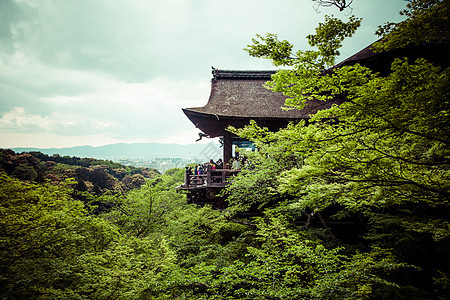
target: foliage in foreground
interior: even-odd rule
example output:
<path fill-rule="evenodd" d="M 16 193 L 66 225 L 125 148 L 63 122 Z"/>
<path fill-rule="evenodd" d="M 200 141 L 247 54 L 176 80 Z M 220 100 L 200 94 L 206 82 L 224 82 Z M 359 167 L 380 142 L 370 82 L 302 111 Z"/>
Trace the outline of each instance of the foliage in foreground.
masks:
<path fill-rule="evenodd" d="M 174 261 L 173 251 L 168 249 L 166 241 L 160 240 L 139 239 L 135 237 L 121 234 L 119 228 L 102 218 L 88 214 L 82 202 L 71 199 L 70 192 L 67 188 L 45 184 L 37 184 L 25 183 L 1 173 L 0 182 L 0 262 L 1 274 L 0 283 L 1 297 L 7 299 L 130 299 L 137 298 L 148 282 L 160 273 L 165 271 Z"/>

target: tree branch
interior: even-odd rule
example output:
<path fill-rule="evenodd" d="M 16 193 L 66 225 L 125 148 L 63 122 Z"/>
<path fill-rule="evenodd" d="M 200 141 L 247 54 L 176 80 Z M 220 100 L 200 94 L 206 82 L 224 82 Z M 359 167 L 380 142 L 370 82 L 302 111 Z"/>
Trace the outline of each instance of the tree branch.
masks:
<path fill-rule="evenodd" d="M 332 232 L 330 228 L 326 223 L 323 217 L 319 211 L 317 211 L 317 216 L 318 214 L 319 218 L 323 225 L 330 234 L 334 242 L 337 242 L 337 239 L 333 232 Z"/>
<path fill-rule="evenodd" d="M 337 7 L 340 11 L 342 11 L 347 8 L 351 9 L 351 5 L 353 1 L 354 0 L 350 0 L 347 4 L 347 1 L 345 0 L 311 0 L 312 2 L 317 3 L 317 7 L 321 6 L 324 7 L 329 7 L 333 6 Z"/>

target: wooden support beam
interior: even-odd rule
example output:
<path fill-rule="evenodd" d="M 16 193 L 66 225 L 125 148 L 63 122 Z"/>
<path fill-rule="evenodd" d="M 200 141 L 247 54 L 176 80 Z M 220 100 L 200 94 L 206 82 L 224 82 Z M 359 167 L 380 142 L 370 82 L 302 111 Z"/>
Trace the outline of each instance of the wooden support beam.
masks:
<path fill-rule="evenodd" d="M 190 183 L 190 172 L 189 167 L 186 167 L 185 170 L 185 177 L 184 175 L 185 183 L 185 187 L 189 187 Z"/>
<path fill-rule="evenodd" d="M 231 167 L 230 164 L 232 156 L 232 135 L 230 132 L 226 131 L 225 130 L 223 137 L 223 161 L 224 165 L 223 167 L 224 169 L 228 169 Z"/>
<path fill-rule="evenodd" d="M 212 169 L 211 165 L 208 164 L 207 169 L 207 175 L 206 186 L 211 186 L 212 180 Z"/>

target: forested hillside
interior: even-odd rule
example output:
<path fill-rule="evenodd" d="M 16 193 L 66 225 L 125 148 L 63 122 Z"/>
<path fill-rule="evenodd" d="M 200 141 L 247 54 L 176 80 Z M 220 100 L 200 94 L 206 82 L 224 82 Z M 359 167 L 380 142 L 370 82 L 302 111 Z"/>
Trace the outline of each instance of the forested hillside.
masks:
<path fill-rule="evenodd" d="M 91 194 L 100 195 L 106 192 L 117 193 L 122 193 L 134 188 L 138 188 L 144 183 L 146 179 L 150 179 L 160 173 L 157 170 L 148 168 L 138 168 L 131 166 L 126 166 L 110 161 L 94 159 L 95 158 L 84 158 L 55 155 L 49 156 L 40 152 L 18 153 L 8 149 L 0 149 L 0 168 L 8 174 L 22 180 L 27 180 L 39 182 L 49 181 L 55 184 L 67 181 L 73 186 L 75 191 L 82 192 L 87 192 Z"/>
<path fill-rule="evenodd" d="M 339 96 L 343 104 L 317 114 L 311 121 L 292 125 L 275 133 L 252 124 L 243 129 L 229 128 L 235 133 L 254 142 L 259 150 L 248 154 L 249 163 L 224 192 L 230 205 L 222 211 L 186 203 L 185 195 L 174 188 L 183 182 L 184 169 L 172 169 L 159 176 L 147 170 L 124 167 L 111 162 L 47 156 L 38 153 L 16 154 L 9 150 L 1 150 L 0 196 L 0 298 L 7 299 L 447 299 L 449 292 L 449 177 L 449 67 L 435 65 L 423 59 L 409 61 L 401 57 L 392 61 L 390 73 L 381 75 L 359 64 L 332 69 L 342 41 L 357 29 L 360 19 L 352 17 L 346 22 L 330 16 L 307 39 L 313 50 L 293 52 L 291 43 L 277 40 L 276 35 L 259 36 L 246 50 L 252 55 L 273 60 L 275 65 L 285 68 L 274 76 L 268 87 L 289 96 L 288 107 L 301 109 L 309 97 L 320 99 Z M 386 51 L 407 45 L 447 41 L 449 31 L 450 1 L 411 0 L 404 14 L 408 18 L 402 23 L 383 26 L 379 33 L 389 39 L 377 46 L 378 51 Z M 245 215 L 249 209 L 259 212 L 256 216 Z"/>

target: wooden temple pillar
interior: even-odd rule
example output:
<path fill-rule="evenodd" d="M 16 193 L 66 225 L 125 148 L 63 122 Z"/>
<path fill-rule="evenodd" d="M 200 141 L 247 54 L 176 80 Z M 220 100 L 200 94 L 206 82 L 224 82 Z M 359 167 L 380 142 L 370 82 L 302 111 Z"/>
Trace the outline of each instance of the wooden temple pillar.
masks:
<path fill-rule="evenodd" d="M 224 169 L 228 169 L 231 168 L 232 148 L 232 133 L 225 131 L 223 135 L 223 161 L 224 165 L 223 167 Z"/>

